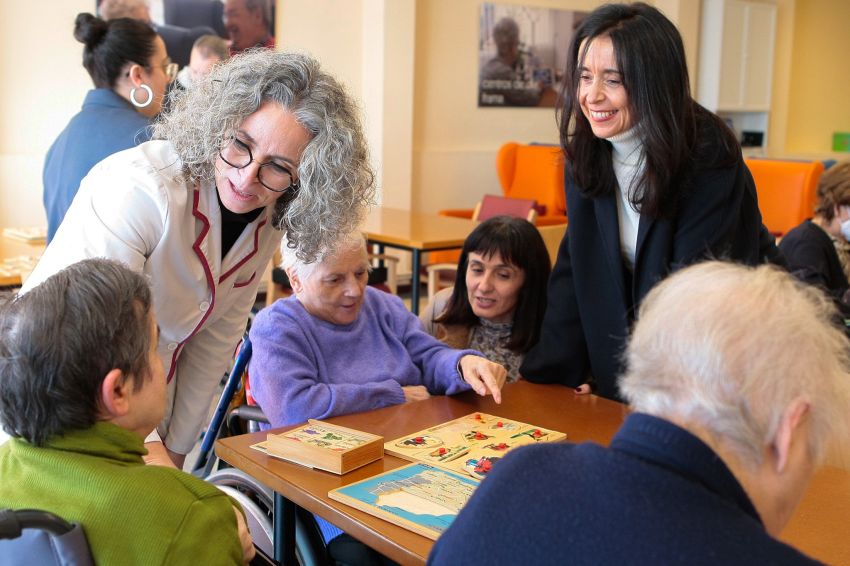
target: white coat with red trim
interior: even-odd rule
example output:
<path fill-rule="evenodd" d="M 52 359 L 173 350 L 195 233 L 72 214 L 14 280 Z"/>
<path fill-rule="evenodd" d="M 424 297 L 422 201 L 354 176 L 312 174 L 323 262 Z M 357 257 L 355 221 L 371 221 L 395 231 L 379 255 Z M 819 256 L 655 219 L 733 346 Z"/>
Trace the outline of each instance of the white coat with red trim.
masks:
<path fill-rule="evenodd" d="M 214 183 L 190 184 L 183 179 L 179 159 L 168 141 L 152 141 L 111 156 L 95 166 L 83 180 L 80 189 L 56 235 L 21 291 L 25 292 L 59 270 L 84 258 L 105 257 L 122 261 L 132 269 L 147 275 L 152 285 L 155 312 L 160 329 L 158 352 L 169 380 L 169 404 L 158 431 L 166 446 L 177 453 L 188 453 L 196 442 L 217 386 L 242 335 L 264 271 L 284 233 L 271 226 L 272 205 L 249 224 L 223 259 L 221 255 L 221 215 Z"/>

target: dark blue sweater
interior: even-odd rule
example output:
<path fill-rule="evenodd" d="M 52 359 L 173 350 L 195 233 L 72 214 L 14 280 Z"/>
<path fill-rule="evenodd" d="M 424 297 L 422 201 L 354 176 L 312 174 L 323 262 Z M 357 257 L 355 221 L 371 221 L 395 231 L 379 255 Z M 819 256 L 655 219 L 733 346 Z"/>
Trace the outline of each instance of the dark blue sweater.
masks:
<path fill-rule="evenodd" d="M 513 452 L 485 480 L 448 531 L 438 540 L 429 558 L 429 564 L 537 564 L 814 564 L 812 560 L 768 534 L 746 493 L 720 458 L 698 438 L 669 422 L 643 414 L 630 415 L 607 449 L 593 443 L 536 445 Z"/>
<path fill-rule="evenodd" d="M 85 177 L 93 166 L 108 156 L 149 140 L 151 133 L 149 128 L 150 120 L 136 110 L 125 100 L 109 89 L 98 88 L 88 92 L 80 112 L 72 118 L 70 122 L 55 141 L 47 153 L 43 173 L 43 200 L 48 220 L 48 242 L 53 238 L 79 188 L 81 180 Z"/>

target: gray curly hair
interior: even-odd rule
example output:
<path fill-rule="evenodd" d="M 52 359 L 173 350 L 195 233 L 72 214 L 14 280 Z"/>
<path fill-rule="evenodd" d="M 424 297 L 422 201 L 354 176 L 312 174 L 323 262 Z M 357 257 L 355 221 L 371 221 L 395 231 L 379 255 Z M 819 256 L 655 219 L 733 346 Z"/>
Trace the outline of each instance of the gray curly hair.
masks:
<path fill-rule="evenodd" d="M 317 61 L 306 55 L 258 49 L 244 52 L 215 67 L 211 73 L 191 90 L 174 98 L 171 109 L 155 124 L 154 137 L 170 141 L 181 159 L 185 176 L 194 181 L 214 181 L 215 165 L 223 140 L 229 139 L 246 117 L 256 111 L 263 102 L 272 101 L 287 109 L 313 137 L 302 154 L 298 170 L 299 189 L 293 194 L 289 190 L 276 201 L 272 219 L 275 227 L 286 232 L 288 244 L 305 263 L 314 261 L 319 251 L 332 246 L 339 235 L 349 233 L 358 226 L 374 195 L 374 175 L 369 165 L 368 153 L 356 105 L 337 80 L 321 70 Z"/>

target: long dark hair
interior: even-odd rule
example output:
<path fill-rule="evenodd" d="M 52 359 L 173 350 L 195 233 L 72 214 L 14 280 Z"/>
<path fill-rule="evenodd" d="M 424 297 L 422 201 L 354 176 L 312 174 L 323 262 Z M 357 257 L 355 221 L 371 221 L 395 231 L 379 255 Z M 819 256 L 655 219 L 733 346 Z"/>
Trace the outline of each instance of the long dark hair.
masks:
<path fill-rule="evenodd" d="M 582 113 L 578 96 L 580 72 L 588 46 L 596 37 L 607 37 L 611 39 L 636 130 L 644 150 L 644 167 L 630 196 L 632 203 L 643 213 L 655 218 L 671 216 L 675 211 L 678 194 L 689 186 L 689 177 L 696 166 L 722 167 L 732 165 L 740 153 L 738 142 L 722 121 L 695 102 L 691 95 L 682 39 L 676 27 L 657 9 L 644 3 L 603 5 L 589 14 L 577 31 L 570 46 L 558 115 L 561 142 L 569 174 L 585 196 L 596 197 L 614 194 L 617 184 L 612 162 L 610 142 L 595 136 L 587 119 Z M 707 139 L 699 134 L 704 131 L 715 132 Z"/>
<path fill-rule="evenodd" d="M 538 342 L 542 319 L 546 308 L 547 286 L 551 265 L 549 255 L 542 237 L 537 229 L 527 220 L 505 216 L 495 216 L 481 223 L 467 238 L 462 249 L 453 292 L 445 311 L 433 320 L 438 323 L 446 325 L 460 325 L 472 327 L 481 323 L 469 303 L 466 275 L 470 253 L 478 253 L 486 257 L 498 252 L 503 261 L 523 270 L 525 277 L 516 306 L 511 336 L 505 346 L 509 349 L 525 353 Z"/>
<path fill-rule="evenodd" d="M 75 20 L 74 37 L 85 46 L 83 54 L 83 65 L 91 77 L 95 87 L 112 89 L 127 63 L 135 63 L 148 69 L 150 60 L 154 53 L 157 34 L 148 24 L 140 20 L 121 18 L 105 21 L 89 13 L 79 13 Z"/>

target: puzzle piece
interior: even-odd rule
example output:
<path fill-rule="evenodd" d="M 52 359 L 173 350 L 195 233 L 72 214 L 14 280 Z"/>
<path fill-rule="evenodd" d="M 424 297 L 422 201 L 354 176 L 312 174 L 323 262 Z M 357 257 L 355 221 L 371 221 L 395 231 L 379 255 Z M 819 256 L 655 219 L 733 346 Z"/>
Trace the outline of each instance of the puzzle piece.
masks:
<path fill-rule="evenodd" d="M 396 442 L 395 446 L 405 449 L 418 449 L 438 447 L 444 444 L 442 440 L 436 437 L 427 435 L 419 435 L 417 436 L 405 438 Z"/>
<path fill-rule="evenodd" d="M 426 459 L 433 462 L 449 462 L 462 456 L 469 452 L 469 446 L 463 445 L 459 445 L 448 448 L 441 447 L 428 453 Z"/>

